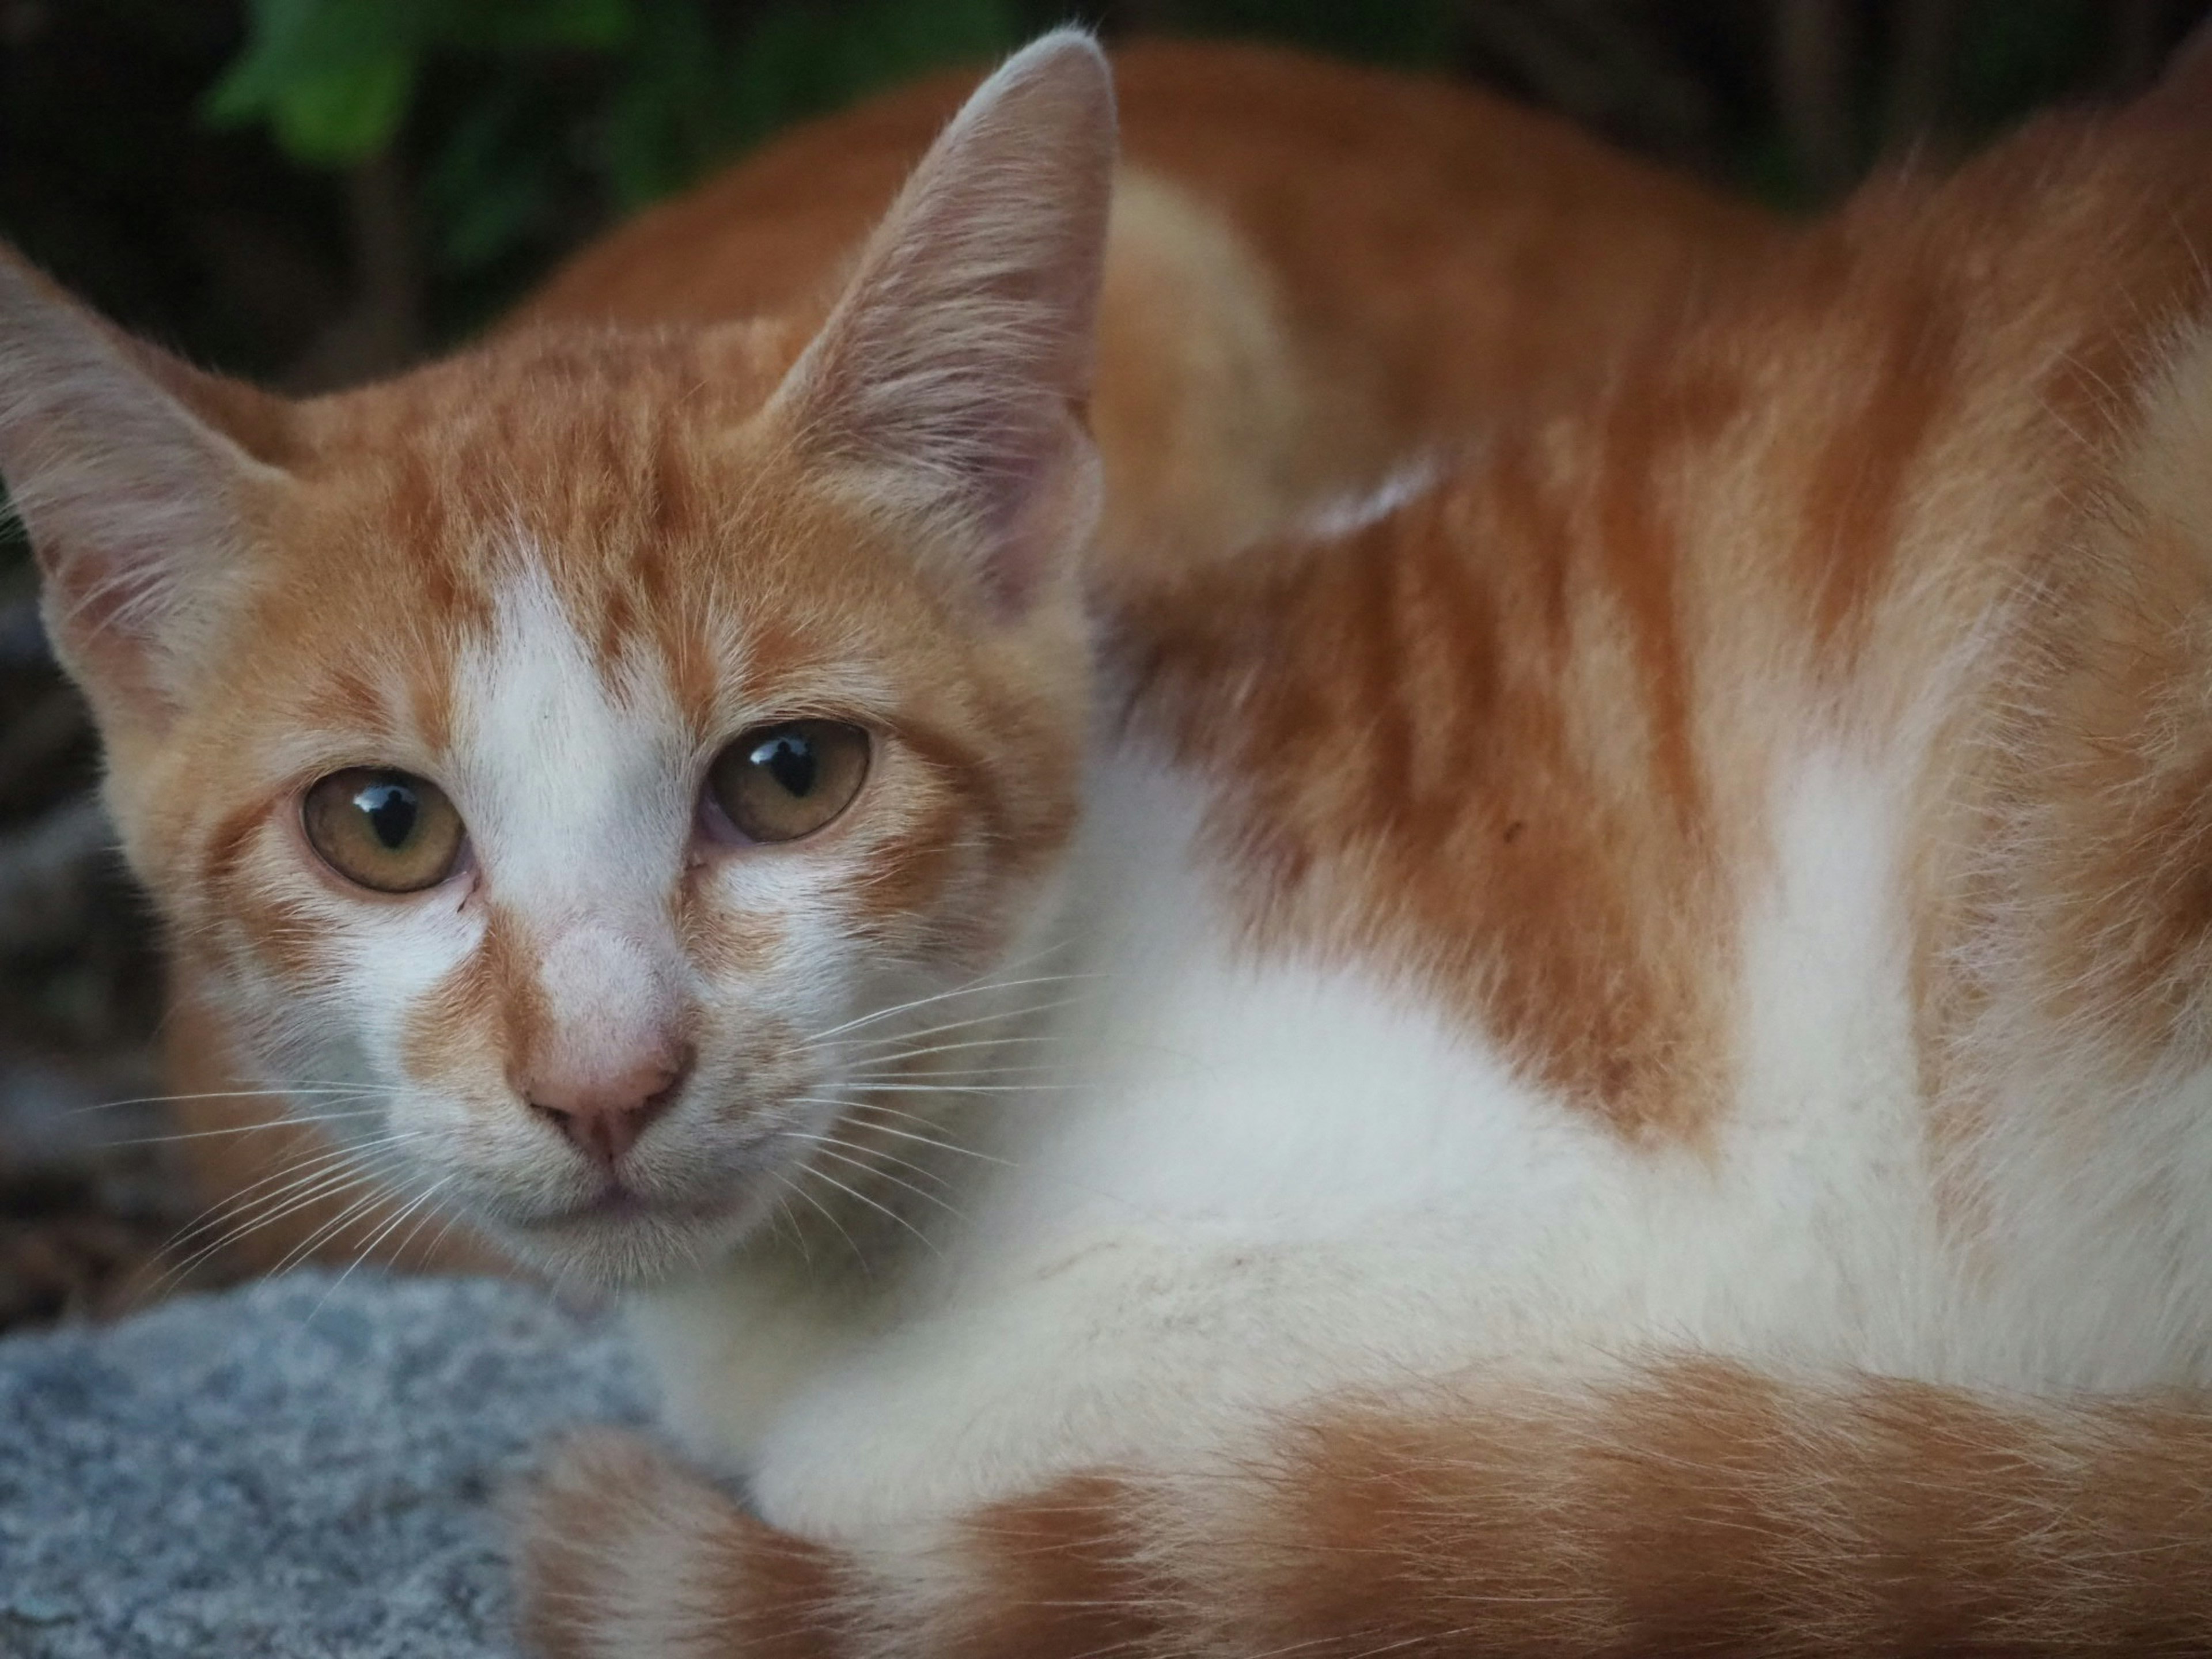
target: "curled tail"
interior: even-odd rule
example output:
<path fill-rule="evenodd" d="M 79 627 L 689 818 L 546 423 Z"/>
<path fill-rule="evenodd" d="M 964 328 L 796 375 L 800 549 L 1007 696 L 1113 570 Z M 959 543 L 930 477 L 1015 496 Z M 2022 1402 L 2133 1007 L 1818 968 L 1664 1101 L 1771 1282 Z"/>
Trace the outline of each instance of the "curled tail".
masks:
<path fill-rule="evenodd" d="M 2006 1401 L 1922 1383 L 1869 1379 L 1808 1386 L 1702 1359 L 1666 1362 L 1571 1389 L 1519 1384 L 1340 1404 L 1277 1435 L 1263 1452 L 1194 1473 L 1092 1474 L 962 1519 L 830 1547 L 776 1533 L 640 1441 L 598 1436 L 566 1452 L 525 1515 L 522 1581 L 526 1638 L 548 1659 L 1065 1659 L 1112 1655 L 1134 1659 L 1366 1659 L 1366 1656 L 2037 1655 L 2212 1654 L 2212 1407 L 2188 1397 Z"/>

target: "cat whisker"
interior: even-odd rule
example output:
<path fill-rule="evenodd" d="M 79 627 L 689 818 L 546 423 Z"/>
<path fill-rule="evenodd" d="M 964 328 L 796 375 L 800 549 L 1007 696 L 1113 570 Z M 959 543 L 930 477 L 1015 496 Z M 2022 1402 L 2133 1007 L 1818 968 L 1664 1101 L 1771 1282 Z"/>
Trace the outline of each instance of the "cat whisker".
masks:
<path fill-rule="evenodd" d="M 879 1123 L 870 1123 L 868 1127 L 871 1133 L 890 1136 L 940 1151 L 953 1153 L 1002 1167 L 1013 1168 L 1014 1164 L 1009 1160 L 960 1146 L 956 1143 Z M 929 1121 L 910 1114 L 898 1114 L 911 1118 L 915 1121 L 926 1123 Z"/>
<path fill-rule="evenodd" d="M 878 1152 L 839 1137 L 787 1131 L 787 1138 L 805 1141 L 815 1146 L 818 1151 L 884 1175 L 884 1178 L 935 1203 L 945 1201 L 934 1194 L 925 1192 L 886 1172 L 886 1168 L 906 1170 L 939 1186 L 948 1188 L 951 1184 L 944 1176 L 910 1160 Z M 966 1219 L 947 1205 L 948 1210 L 958 1218 Z"/>
<path fill-rule="evenodd" d="M 185 1272 L 226 1247 L 235 1244 L 302 1208 L 326 1200 L 371 1179 L 347 1160 L 333 1159 L 248 1205 L 202 1220 L 164 1249 L 177 1249 L 198 1239 L 200 1246 L 178 1265 Z"/>
<path fill-rule="evenodd" d="M 213 1239 L 179 1264 L 186 1270 L 227 1244 L 246 1237 L 301 1207 L 327 1197 L 332 1190 L 343 1191 L 349 1181 L 368 1178 L 371 1173 L 356 1167 L 358 1156 L 383 1151 L 415 1134 L 402 1130 L 359 1147 L 327 1149 L 285 1166 L 210 1206 L 163 1244 L 162 1254 L 179 1249 L 213 1232 Z M 281 1183 L 271 1191 L 259 1191 L 274 1182 Z"/>
<path fill-rule="evenodd" d="M 362 1085 L 331 1085 L 284 1089 L 233 1089 L 198 1092 L 155 1094 L 90 1103 L 70 1108 L 64 1115 L 77 1115 L 97 1111 L 120 1109 L 136 1106 L 179 1104 L 216 1099 L 287 1098 L 346 1096 L 369 1098 L 387 1091 Z"/>
<path fill-rule="evenodd" d="M 355 1253 L 352 1260 L 325 1292 L 308 1317 L 310 1322 L 347 1280 L 361 1262 L 374 1255 L 380 1244 L 411 1215 L 422 1210 L 441 1189 L 448 1185 L 454 1177 L 449 1175 L 441 1177 L 416 1196 L 380 1228 Z"/>
<path fill-rule="evenodd" d="M 1046 1036 L 1031 1035 L 974 1038 L 951 1042 L 926 1045 L 916 1048 L 896 1051 L 885 1054 L 864 1054 L 869 1066 L 877 1067 L 903 1064 L 932 1055 L 978 1049 L 992 1049 L 1020 1046 L 1042 1046 L 1051 1044 L 1056 1040 Z"/>
<path fill-rule="evenodd" d="M 334 1166 L 351 1163 L 361 1152 L 382 1148 L 412 1133 L 395 1130 L 391 1136 L 380 1138 L 357 1147 L 340 1146 L 322 1148 L 293 1161 L 229 1194 L 202 1212 L 171 1245 L 179 1244 L 204 1229 L 234 1218 L 242 1208 L 270 1201 Z M 274 1194 L 260 1192 L 273 1182 L 283 1182 Z"/>
<path fill-rule="evenodd" d="M 364 1182 L 369 1188 L 366 1195 L 321 1224 L 295 1245 L 270 1270 L 270 1277 L 277 1276 L 307 1261 L 323 1243 L 338 1236 L 358 1217 L 372 1212 L 377 1206 L 394 1201 L 391 1189 L 368 1172 L 362 1172 Z"/>
<path fill-rule="evenodd" d="M 458 1211 L 433 1206 L 424 1210 L 416 1223 L 393 1248 L 394 1260 L 404 1259 L 407 1253 L 413 1249 L 424 1227 L 435 1219 L 442 1223 L 426 1247 L 424 1260 L 433 1260 L 460 1217 Z"/>
<path fill-rule="evenodd" d="M 294 1126 L 309 1127 L 362 1118 L 378 1118 L 386 1115 L 381 1106 L 356 1110 L 310 1115 L 293 1115 L 247 1123 L 195 1131 L 179 1132 L 99 1142 L 101 1148 L 114 1149 L 173 1144 L 211 1138 L 259 1133 Z"/>
<path fill-rule="evenodd" d="M 1079 1089 L 1085 1085 L 1074 1083 L 1056 1084 L 1048 1083 L 994 1085 L 939 1085 L 926 1082 L 895 1082 L 876 1081 L 860 1085 L 863 1092 L 935 1093 L 958 1096 L 989 1093 L 1026 1094 L 1036 1092 L 1057 1092 Z"/>
<path fill-rule="evenodd" d="M 310 1190 L 284 1203 L 285 1189 L 266 1198 L 265 1202 L 276 1207 L 256 1213 L 244 1225 L 230 1225 L 236 1215 L 211 1218 L 198 1224 L 184 1237 L 204 1237 L 205 1242 L 188 1255 L 170 1263 L 148 1286 L 149 1296 L 158 1297 L 189 1274 L 192 1269 L 228 1246 L 232 1246 L 303 1206 L 340 1194 L 368 1179 L 366 1173 L 345 1165 L 334 1172 L 326 1168 L 313 1176 Z M 184 1239 L 163 1247 L 164 1254 L 182 1245 Z"/>
<path fill-rule="evenodd" d="M 859 1053 L 989 1024 L 1016 1022 L 1070 1006 L 1081 999 L 1072 997 L 1056 998 L 969 1015 L 940 1023 L 856 1039 L 846 1038 L 830 1043 L 825 1034 L 810 1041 L 810 1046 L 830 1046 L 844 1052 Z M 1002 1040 L 1011 1041 L 1023 1033 L 1010 1033 Z"/>
<path fill-rule="evenodd" d="M 853 1199 L 884 1216 L 910 1233 L 934 1255 L 941 1254 L 935 1243 L 910 1220 L 888 1206 L 844 1182 L 811 1162 L 802 1162 L 797 1167 L 801 1173 L 813 1175 Z"/>
<path fill-rule="evenodd" d="M 971 1079 L 1025 1079 L 1032 1082 L 1047 1081 L 1061 1075 L 1066 1068 L 1056 1066 L 983 1066 L 939 1071 L 928 1068 L 879 1068 L 846 1074 L 838 1080 L 838 1086 L 858 1095 L 895 1083 L 950 1088 L 966 1084 Z M 1014 1087 L 1024 1085 L 1007 1084 L 1000 1086 Z"/>
<path fill-rule="evenodd" d="M 936 1206 L 954 1219 L 965 1224 L 969 1219 L 958 1208 L 939 1194 L 926 1189 L 889 1172 L 880 1162 L 848 1154 L 827 1146 L 817 1148 L 817 1155 L 829 1157 L 898 1188 L 921 1200 Z M 910 1169 L 915 1166 L 900 1162 L 897 1166 Z"/>
<path fill-rule="evenodd" d="M 454 1228 L 463 1218 L 459 1211 L 448 1209 L 444 1214 L 442 1224 L 425 1248 L 424 1260 L 434 1261 Z M 411 1236 L 398 1247 L 402 1252 L 412 1247 L 415 1238 Z"/>
<path fill-rule="evenodd" d="M 798 1254 L 811 1279 L 815 1272 L 815 1265 L 805 1234 L 792 1209 L 788 1192 L 780 1192 L 775 1197 L 769 1221 L 770 1232 L 777 1237 L 787 1237 L 791 1246 Z"/>
<path fill-rule="evenodd" d="M 810 1042 L 819 1042 L 917 1009 L 958 998 L 1097 977 L 1088 974 L 1031 976 L 1015 980 L 969 984 L 879 1009 L 812 1035 Z"/>

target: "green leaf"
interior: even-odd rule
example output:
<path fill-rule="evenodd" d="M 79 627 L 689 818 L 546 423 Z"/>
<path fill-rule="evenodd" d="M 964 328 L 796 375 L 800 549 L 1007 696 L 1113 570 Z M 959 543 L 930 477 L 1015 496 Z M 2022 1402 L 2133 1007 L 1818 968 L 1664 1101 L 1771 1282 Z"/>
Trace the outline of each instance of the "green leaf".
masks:
<path fill-rule="evenodd" d="M 647 12 L 630 49 L 628 71 L 615 90 L 599 135 L 599 154 L 616 200 L 627 210 L 688 184 L 720 149 L 715 112 L 717 44 L 703 9 L 693 0 L 660 0 Z"/>
<path fill-rule="evenodd" d="M 568 164 L 573 109 L 548 90 L 524 58 L 501 60 L 490 81 L 451 126 L 421 178 L 421 200 L 438 264 L 446 270 L 466 275 L 482 272 L 556 224 L 561 191 Z"/>
<path fill-rule="evenodd" d="M 406 111 L 426 38 L 428 11 L 412 0 L 254 0 L 248 48 L 205 98 L 204 118 L 221 126 L 268 120 L 283 148 L 296 161 L 313 165 L 345 165 L 363 160 L 387 146 Z"/>
<path fill-rule="evenodd" d="M 448 3 L 437 24 L 442 40 L 463 48 L 507 51 L 538 49 L 608 50 L 625 45 L 635 33 L 637 19 L 631 0 L 466 0 L 466 3 Z"/>
<path fill-rule="evenodd" d="M 626 43 L 635 24 L 632 0 L 252 0 L 248 47 L 205 98 L 202 112 L 216 125 L 268 121 L 283 149 L 297 161 L 320 166 L 358 163 L 389 145 L 406 112 L 422 60 L 432 53 L 453 51 L 518 53 L 538 50 L 610 50 Z"/>
<path fill-rule="evenodd" d="M 412 56 L 395 52 L 383 58 L 362 62 L 345 70 L 298 80 L 276 98 L 271 119 L 279 143 L 294 159 L 310 164 L 336 167 L 358 163 L 387 149 L 404 117 L 413 87 L 416 65 Z"/>

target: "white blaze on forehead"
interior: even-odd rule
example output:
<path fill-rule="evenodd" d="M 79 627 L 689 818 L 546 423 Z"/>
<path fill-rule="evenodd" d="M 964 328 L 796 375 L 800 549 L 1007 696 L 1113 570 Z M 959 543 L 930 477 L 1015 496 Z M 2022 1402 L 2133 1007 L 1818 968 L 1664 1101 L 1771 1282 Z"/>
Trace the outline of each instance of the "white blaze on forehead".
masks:
<path fill-rule="evenodd" d="M 664 678 L 652 672 L 626 675 L 591 652 L 540 568 L 523 562 L 501 588 L 490 634 L 464 656 L 456 677 L 451 781 L 492 898 L 506 908 L 544 920 L 605 923 L 647 906 L 658 914 L 680 871 L 691 814 L 688 740 Z"/>
<path fill-rule="evenodd" d="M 570 1080 L 633 1068 L 640 1054 L 659 1054 L 681 997 L 684 971 L 669 903 L 682 875 L 693 812 L 690 745 L 663 676 L 641 665 L 601 662 L 589 649 L 540 568 L 525 564 L 501 591 L 490 635 L 461 663 L 456 684 L 453 787 L 472 838 L 485 891 L 518 930 L 514 943 L 531 957 L 550 1026 L 541 1052 L 516 1060 Z"/>

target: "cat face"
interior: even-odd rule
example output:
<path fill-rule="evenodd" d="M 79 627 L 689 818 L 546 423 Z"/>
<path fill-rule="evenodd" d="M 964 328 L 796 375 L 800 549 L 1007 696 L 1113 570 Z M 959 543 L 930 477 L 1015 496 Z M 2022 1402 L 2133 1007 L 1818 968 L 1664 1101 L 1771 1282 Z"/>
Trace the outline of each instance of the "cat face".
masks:
<path fill-rule="evenodd" d="M 293 407 L 204 378 L 110 334 L 12 262 L 0 266 L 0 350 L 15 364 L 0 453 L 46 570 L 52 629 L 101 716 L 125 845 L 172 925 L 177 971 L 224 1012 L 270 1083 L 347 1104 L 326 1119 L 403 1191 L 473 1218 L 525 1253 L 601 1278 L 641 1274 L 726 1244 L 764 1218 L 882 1047 L 872 1015 L 991 974 L 1033 933 L 1073 823 L 1086 675 L 1071 561 L 1095 514 L 1095 463 L 1079 423 L 1112 156 L 1111 103 L 1096 48 L 1066 35 L 1033 46 L 984 87 L 915 175 L 818 331 L 746 325 L 681 336 L 520 336 L 379 387 Z"/>

